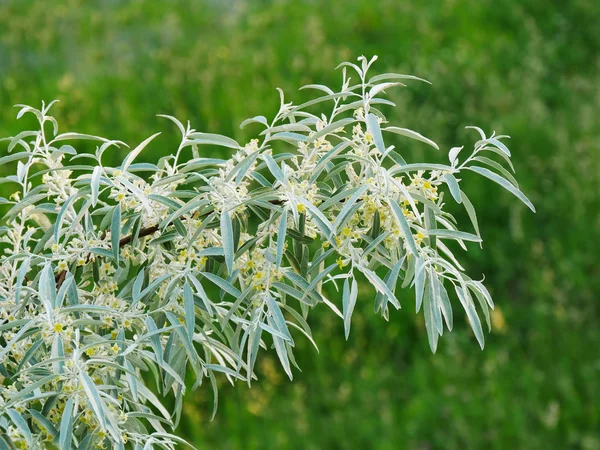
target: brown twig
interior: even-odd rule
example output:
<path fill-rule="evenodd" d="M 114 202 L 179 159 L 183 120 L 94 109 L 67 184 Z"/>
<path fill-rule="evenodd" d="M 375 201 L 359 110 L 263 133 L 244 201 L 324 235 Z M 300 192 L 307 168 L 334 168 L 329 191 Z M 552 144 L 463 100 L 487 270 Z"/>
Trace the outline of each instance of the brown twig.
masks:
<path fill-rule="evenodd" d="M 153 226 L 141 229 L 137 236 L 140 238 L 148 236 L 154 233 L 159 230 L 159 224 Z M 67 272 L 68 271 L 64 270 L 55 275 L 55 282 L 57 286 L 57 289 L 60 289 L 66 278 Z M 120 248 L 130 243 L 133 239 L 134 236 L 133 233 L 124 237 L 119 241 L 119 248 Z M 87 263 L 90 260 L 90 256 L 88 256 Z"/>

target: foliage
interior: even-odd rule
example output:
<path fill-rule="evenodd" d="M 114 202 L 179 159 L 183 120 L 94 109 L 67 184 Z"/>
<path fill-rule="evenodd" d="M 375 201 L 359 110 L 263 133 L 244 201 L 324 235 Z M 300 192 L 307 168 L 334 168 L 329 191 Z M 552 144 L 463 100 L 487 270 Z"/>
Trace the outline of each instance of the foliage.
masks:
<path fill-rule="evenodd" d="M 243 147 L 227 136 L 198 132 L 167 115 L 181 132 L 181 143 L 174 154 L 162 158 L 155 164 L 134 162 L 157 135 L 152 135 L 130 151 L 118 167 L 103 166 L 103 156 L 124 143 L 79 133 L 58 133 L 58 125 L 45 104 L 41 110 L 22 105 L 18 117 L 31 112 L 40 126 L 7 139 L 9 153 L 0 163 L 18 162 L 16 173 L 2 180 L 19 186 L 17 192 L 1 202 L 11 205 L 1 230 L 4 253 L 0 283 L 2 326 L 2 412 L 5 443 L 23 447 L 55 445 L 62 449 L 112 445 L 122 448 L 129 442 L 136 448 L 171 447 L 183 440 L 169 432 L 180 420 L 187 368 L 194 374 L 194 389 L 208 377 L 217 396 L 215 373 L 251 382 L 259 349 L 273 346 L 285 373 L 292 379 L 294 336 L 299 332 L 312 341 L 307 315 L 314 306 L 324 303 L 343 320 L 347 338 L 358 295 L 357 274 L 364 275 L 376 291 L 375 310 L 387 318 L 390 306 L 401 308 L 395 294 L 397 284 L 414 287 L 417 312 L 423 307 L 430 347 L 434 353 L 445 325 L 451 331 L 454 318 L 450 299 L 455 293 L 482 348 L 485 339 L 477 309 L 490 327 L 491 297 L 482 282 L 469 278 L 447 243 L 481 242 L 475 210 L 460 186 L 460 174 L 468 170 L 498 183 L 534 210 L 512 175 L 497 159 L 512 168 L 504 136 L 487 135 L 474 126 L 480 138 L 466 157 L 459 146 L 448 150 L 449 164 L 409 163 L 383 139 L 391 132 L 439 148 L 433 141 L 410 129 L 389 126 L 378 106 L 393 104 L 380 95 L 417 77 L 390 73 L 368 77 L 372 62 L 361 56 L 358 64 L 342 63 L 343 83 L 338 93 L 323 85 L 307 85 L 326 94 L 298 106 L 285 101 L 281 90 L 279 111 L 270 123 L 261 115 L 242 122 L 262 126 L 265 130 Z M 468 211 L 475 233 L 458 230 L 455 218 L 446 211 L 443 191 Z M 200 156 L 204 144 L 234 150 L 228 160 Z M 151 373 L 161 396 L 174 397 L 174 412 L 164 407 L 148 385 Z M 95 153 L 80 153 L 66 141 L 91 140 L 98 143 Z M 332 283 L 340 294 L 328 299 L 322 288 Z M 327 114 L 308 112 L 326 102 L 333 104 Z M 206 293 L 209 284 L 221 290 L 215 297 Z M 359 76 L 354 84 L 348 70 Z"/>

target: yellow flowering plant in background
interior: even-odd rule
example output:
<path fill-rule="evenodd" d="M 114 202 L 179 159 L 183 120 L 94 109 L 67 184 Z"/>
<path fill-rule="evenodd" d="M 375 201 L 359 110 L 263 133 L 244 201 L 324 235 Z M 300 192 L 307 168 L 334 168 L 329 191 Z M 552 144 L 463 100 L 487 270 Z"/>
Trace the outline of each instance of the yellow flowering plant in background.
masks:
<path fill-rule="evenodd" d="M 472 127 L 479 137 L 470 153 L 457 146 L 448 151 L 448 164 L 407 163 L 401 150 L 385 144 L 384 135 L 395 134 L 438 148 L 435 142 L 410 129 L 392 126 L 377 107 L 394 104 L 383 96 L 387 90 L 422 78 L 392 73 L 367 76 L 375 59 L 359 58 L 358 63 L 341 63 L 342 83 L 338 92 L 319 84 L 304 86 L 324 94 L 299 106 L 286 101 L 281 90 L 279 111 L 271 121 L 262 115 L 244 121 L 241 126 L 259 126 L 258 137 L 243 145 L 223 135 L 199 132 L 167 115 L 182 135 L 177 151 L 153 164 L 135 161 L 158 134 L 149 137 L 127 154 L 118 168 L 103 165 L 103 153 L 127 146 L 123 142 L 72 132 L 60 133 L 51 112 L 52 103 L 39 109 L 21 105 L 18 118 L 27 113 L 35 115 L 40 127 L 6 139 L 7 151 L 0 164 L 16 164 L 15 174 L 0 180 L 16 186 L 15 194 L 0 201 L 8 207 L 0 232 L 1 259 L 0 287 L 0 448 L 81 449 L 103 448 L 170 449 L 186 442 L 172 433 L 181 415 L 184 392 L 209 380 L 217 400 L 216 374 L 251 383 L 259 349 L 274 349 L 286 374 L 292 378 L 294 340 L 302 335 L 312 341 L 308 313 L 322 303 L 342 320 L 347 338 L 358 293 L 357 277 L 365 277 L 373 287 L 375 311 L 388 318 L 390 308 L 401 308 L 395 293 L 398 286 L 414 289 L 417 312 L 423 311 L 430 347 L 434 353 L 444 329 L 453 329 L 453 302 L 463 310 L 481 348 L 485 344 L 481 315 L 489 327 L 493 302 L 482 282 L 468 277 L 451 247 L 481 242 L 475 210 L 461 187 L 460 173 L 469 170 L 500 184 L 534 211 L 533 205 L 518 188 L 505 138 Z M 462 231 L 445 207 L 448 200 L 465 206 L 474 232 Z M 202 157 L 203 146 L 224 147 L 231 157 L 225 159 Z M 80 153 L 74 146 L 79 139 L 97 143 L 95 153 Z M 163 406 L 160 397 L 171 397 L 173 407 Z"/>

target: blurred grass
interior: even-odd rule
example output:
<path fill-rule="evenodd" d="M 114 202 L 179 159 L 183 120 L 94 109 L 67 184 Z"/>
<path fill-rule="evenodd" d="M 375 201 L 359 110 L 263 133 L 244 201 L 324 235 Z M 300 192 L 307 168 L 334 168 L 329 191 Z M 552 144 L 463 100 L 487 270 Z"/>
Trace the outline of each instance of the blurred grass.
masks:
<path fill-rule="evenodd" d="M 600 270 L 600 146 L 597 134 L 600 129 L 600 5 L 597 0 L 547 1 L 482 0 L 413 2 L 393 0 L 267 1 L 54 1 L 0 0 L 0 136 L 14 135 L 27 124 L 15 122 L 13 105 L 61 99 L 54 112 L 64 130 L 94 133 L 136 144 L 158 129 L 166 131 L 144 158 L 151 160 L 172 151 L 177 138 L 174 129 L 154 115 L 161 112 L 190 120 L 196 129 L 232 135 L 243 142 L 253 130 L 240 130 L 237 125 L 248 116 L 274 113 L 278 100 L 274 87 L 281 87 L 297 104 L 309 94 L 295 89 L 307 83 L 339 84 L 339 73 L 332 70 L 340 61 L 378 54 L 377 72 L 398 71 L 428 78 L 434 85 L 413 84 L 392 94 L 399 107 L 385 112 L 392 121 L 434 138 L 443 150 L 438 154 L 402 140 L 397 142 L 408 159 L 445 158 L 445 150 L 456 145 L 471 145 L 475 136 L 463 127 L 471 124 L 513 136 L 510 144 L 522 189 L 539 209 L 535 216 L 498 187 L 475 177 L 465 176 L 465 188 L 479 212 L 485 250 L 474 247 L 462 259 L 472 277 L 483 273 L 498 306 L 484 352 L 480 352 L 464 321 L 442 339 L 437 355 L 430 354 L 421 316 L 415 317 L 409 292 L 403 298 L 404 309 L 391 315 L 389 324 L 372 314 L 372 293 L 364 286 L 349 342 L 344 342 L 342 323 L 322 308 L 311 316 L 320 355 L 300 339 L 296 356 L 303 370 L 290 384 L 272 354 L 262 356 L 259 382 L 252 387 L 222 385 L 219 414 L 211 423 L 209 389 L 189 394 L 181 432 L 201 448 L 248 449 L 348 449 L 577 448 L 600 449 Z M 456 215 L 467 223 L 459 207 Z"/>

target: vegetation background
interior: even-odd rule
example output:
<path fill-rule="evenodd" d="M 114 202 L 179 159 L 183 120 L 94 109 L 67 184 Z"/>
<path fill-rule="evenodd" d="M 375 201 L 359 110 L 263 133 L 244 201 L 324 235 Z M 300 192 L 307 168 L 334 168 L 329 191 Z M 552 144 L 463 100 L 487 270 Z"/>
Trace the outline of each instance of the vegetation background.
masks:
<path fill-rule="evenodd" d="M 340 75 L 332 70 L 340 61 L 379 54 L 375 72 L 398 71 L 428 78 L 434 86 L 416 83 L 391 94 L 399 107 L 387 114 L 392 121 L 433 138 L 443 148 L 440 152 L 402 140 L 402 152 L 410 160 L 444 158 L 452 145 L 472 144 L 474 135 L 463 126 L 472 124 L 512 136 L 510 143 L 520 184 L 539 210 L 535 216 L 501 188 L 481 178 L 465 176 L 466 190 L 478 210 L 484 241 L 483 251 L 474 246 L 462 257 L 471 276 L 484 273 L 497 306 L 486 348 L 482 353 L 464 322 L 442 339 L 437 355 L 430 354 L 422 316 L 415 316 L 411 292 L 402 297 L 404 309 L 391 315 L 389 324 L 372 314 L 372 297 L 366 285 L 358 304 L 350 340 L 343 340 L 343 323 L 323 308 L 311 315 L 320 355 L 300 339 L 297 357 L 303 369 L 290 384 L 273 354 L 264 354 L 259 364 L 260 381 L 252 387 L 222 385 L 219 415 L 210 423 L 210 391 L 203 388 L 188 395 L 185 419 L 178 431 L 201 448 L 244 449 L 412 449 L 515 448 L 600 449 L 600 139 L 600 3 L 596 0 L 487 0 L 414 2 L 405 0 L 154 1 L 0 0 L 0 137 L 13 135 L 29 124 L 16 121 L 12 105 L 61 99 L 54 112 L 64 130 L 98 134 L 136 144 L 158 129 L 165 132 L 144 156 L 149 161 L 171 152 L 178 139 L 173 128 L 154 114 L 164 113 L 190 120 L 197 130 L 229 134 L 243 142 L 252 136 L 237 126 L 245 117 L 276 112 L 278 85 L 298 104 L 310 94 L 296 89 L 310 82 L 339 85 Z M 0 195 L 9 196 L 4 185 L 0 185 Z M 455 213 L 469 223 L 459 207 Z"/>

